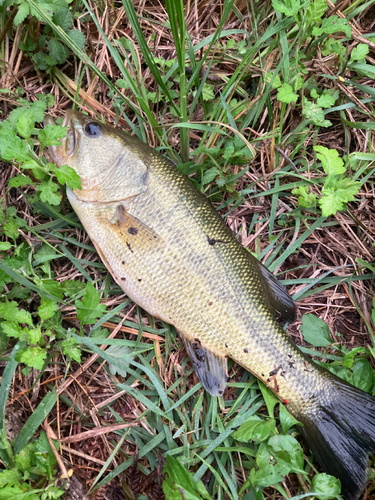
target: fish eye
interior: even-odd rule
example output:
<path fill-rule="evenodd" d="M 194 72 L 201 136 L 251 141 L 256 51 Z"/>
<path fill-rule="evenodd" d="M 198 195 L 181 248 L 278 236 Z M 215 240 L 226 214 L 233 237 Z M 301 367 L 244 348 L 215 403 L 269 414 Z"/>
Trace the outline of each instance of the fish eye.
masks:
<path fill-rule="evenodd" d="M 84 130 L 87 136 L 91 138 L 94 138 L 100 136 L 102 133 L 102 131 L 99 123 L 95 122 L 91 122 L 87 124 L 86 124 L 84 128 Z"/>

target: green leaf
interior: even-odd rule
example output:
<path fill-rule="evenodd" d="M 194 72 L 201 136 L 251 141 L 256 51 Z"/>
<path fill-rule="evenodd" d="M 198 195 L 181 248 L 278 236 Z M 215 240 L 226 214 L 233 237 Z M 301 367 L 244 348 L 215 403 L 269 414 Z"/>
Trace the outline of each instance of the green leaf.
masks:
<path fill-rule="evenodd" d="M 298 196 L 298 202 L 301 207 L 306 208 L 315 208 L 316 204 L 316 196 L 315 194 L 310 192 L 309 190 L 309 186 L 300 186 L 296 188 L 294 188 L 291 193 Z"/>
<path fill-rule="evenodd" d="M 284 480 L 286 474 L 290 473 L 290 466 L 282 460 L 278 460 L 278 458 L 274 456 L 269 446 L 265 443 L 261 443 L 258 450 L 256 457 L 257 471 L 254 467 L 250 473 L 250 480 L 253 485 L 264 488 Z"/>
<path fill-rule="evenodd" d="M 97 318 L 101 317 L 104 313 L 106 308 L 105 304 L 100 304 L 100 292 L 96 290 L 92 283 L 88 282 L 86 287 L 86 291 L 82 299 L 83 300 L 76 300 L 75 303 L 77 310 L 77 316 L 82 324 L 91 324 L 95 323 Z"/>
<path fill-rule="evenodd" d="M 206 500 L 212 500 L 212 498 L 209 494 L 201 481 L 197 483 L 194 480 L 192 475 L 187 471 L 184 468 L 178 460 L 167 454 L 163 473 L 167 475 L 162 485 L 166 500 L 201 500 L 202 498 Z"/>
<path fill-rule="evenodd" d="M 17 220 L 13 217 L 8 216 L 7 218 L 7 222 L 3 225 L 4 233 L 15 242 L 19 236 L 18 229 L 20 227 L 17 222 Z"/>
<path fill-rule="evenodd" d="M 54 300 L 57 298 L 61 300 L 63 299 L 63 290 L 62 285 L 58 282 L 52 279 L 41 279 L 35 276 L 34 280 L 35 284 L 43 291 L 47 292 L 53 296 L 54 297 L 46 297 L 51 299 Z"/>
<path fill-rule="evenodd" d="M 321 160 L 323 168 L 328 175 L 339 175 L 345 172 L 345 168 L 343 160 L 339 156 L 337 149 L 329 149 L 323 146 L 314 146 L 314 149 L 317 153 L 317 157 Z"/>
<path fill-rule="evenodd" d="M 35 446 L 34 443 L 30 443 L 24 448 L 20 451 L 20 453 L 15 456 L 15 462 L 20 471 L 25 472 L 29 472 L 32 462 L 32 460 L 34 457 Z"/>
<path fill-rule="evenodd" d="M 124 366 L 124 368 L 114 364 L 108 362 L 108 366 L 111 373 L 113 375 L 119 374 L 125 378 L 128 373 L 126 367 L 129 366 L 129 359 L 133 359 L 132 353 L 134 348 L 124 345 L 111 345 L 106 351 L 106 353 L 115 358 L 121 359 Z"/>
<path fill-rule="evenodd" d="M 204 84 L 202 91 L 202 95 L 204 102 L 214 100 L 215 96 L 214 90 L 214 86 L 209 84 Z M 195 93 L 197 92 L 193 92 L 194 97 L 195 95 Z"/>
<path fill-rule="evenodd" d="M 329 38 L 324 42 L 322 50 L 322 55 L 327 56 L 333 54 L 338 54 L 341 60 L 344 60 L 346 53 L 346 49 L 342 41 L 341 40 L 337 40 L 333 38 Z"/>
<path fill-rule="evenodd" d="M 52 317 L 59 307 L 57 303 L 56 302 L 42 296 L 41 300 L 41 304 L 38 308 L 38 314 L 42 321 L 44 321 Z"/>
<path fill-rule="evenodd" d="M 0 489 L 0 500 L 39 500 L 39 496 L 31 492 L 33 491 L 27 491 L 27 487 L 22 487 L 18 485 L 12 486 L 6 486 Z"/>
<path fill-rule="evenodd" d="M 321 206 L 322 212 L 324 216 L 334 215 L 338 210 L 343 210 L 346 203 L 354 200 L 354 196 L 358 193 L 361 187 L 361 183 L 352 181 L 347 178 L 338 181 L 335 187 L 324 188 L 323 190 L 322 197 L 319 201 L 319 205 Z"/>
<path fill-rule="evenodd" d="M 40 327 L 36 328 L 34 328 L 29 330 L 28 333 L 28 339 L 30 344 L 39 344 L 37 343 L 41 340 L 42 336 Z"/>
<path fill-rule="evenodd" d="M 346 354 L 344 358 L 343 365 L 346 368 L 352 368 L 355 358 L 358 354 L 366 354 L 369 352 L 366 348 L 362 347 L 352 349 L 349 353 Z"/>
<path fill-rule="evenodd" d="M 56 465 L 57 461 L 49 443 L 47 436 L 45 431 L 41 431 L 39 438 L 35 442 L 35 452 L 36 464 L 39 470 L 51 480 L 53 478 L 54 470 L 54 466 Z M 54 441 L 57 449 L 59 449 L 59 443 L 56 441 Z"/>
<path fill-rule="evenodd" d="M 324 321 L 318 317 L 312 314 L 304 314 L 302 318 L 301 330 L 304 340 L 310 344 L 316 347 L 324 347 L 330 345 L 332 342 L 328 325 Z"/>
<path fill-rule="evenodd" d="M 288 431 L 294 426 L 299 425 L 303 425 L 291 415 L 284 406 L 284 405 L 280 403 L 279 409 L 280 409 L 279 415 L 280 419 L 280 422 L 283 434 L 287 434 Z"/>
<path fill-rule="evenodd" d="M 38 131 L 38 138 L 40 142 L 42 151 L 46 146 L 57 145 L 61 145 L 61 141 L 59 139 L 66 137 L 67 127 L 63 127 L 59 125 L 48 124 L 44 128 Z"/>
<path fill-rule="evenodd" d="M 48 45 L 49 50 L 49 54 L 54 64 L 63 64 L 69 56 L 69 51 L 67 48 L 54 38 L 51 38 Z"/>
<path fill-rule="evenodd" d="M 298 94 L 294 93 L 293 90 L 292 86 L 286 83 L 283 83 L 281 87 L 278 88 L 277 98 L 280 102 L 287 103 L 296 102 L 298 99 Z"/>
<path fill-rule="evenodd" d="M 246 442 L 253 441 L 259 443 L 264 441 L 272 435 L 276 433 L 276 424 L 275 419 L 271 418 L 267 420 L 262 420 L 258 417 L 254 416 L 244 423 L 237 429 L 233 435 L 234 439 L 238 441 L 248 443 Z"/>
<path fill-rule="evenodd" d="M 302 114 L 305 118 L 310 120 L 316 125 L 324 127 L 328 127 L 332 125 L 330 121 L 324 119 L 324 114 L 322 108 L 317 104 L 312 102 L 305 99 L 304 101 L 304 105 L 302 109 Z"/>
<path fill-rule="evenodd" d="M 317 37 L 322 35 L 323 33 L 328 34 L 333 34 L 342 31 L 346 34 L 347 38 L 351 39 L 351 29 L 346 20 L 339 18 L 336 14 L 324 19 L 323 18 L 322 23 L 320 28 L 316 27 L 313 28 L 312 34 Z"/>
<path fill-rule="evenodd" d="M 369 47 L 367 44 L 359 43 L 352 51 L 350 55 L 350 62 L 352 61 L 356 61 L 364 59 L 369 52 Z"/>
<path fill-rule="evenodd" d="M 35 127 L 35 123 L 33 114 L 31 109 L 29 109 L 24 112 L 19 118 L 16 124 L 16 128 L 19 134 L 23 137 L 27 139 L 29 139 L 33 133 Z"/>
<path fill-rule="evenodd" d="M 69 338 L 64 340 L 61 345 L 62 345 L 63 353 L 79 363 L 81 362 L 81 352 L 79 348 L 75 347 L 77 344 L 77 340 L 71 337 Z"/>
<path fill-rule="evenodd" d="M 275 9 L 276 10 L 282 13 L 283 13 L 287 16 L 293 17 L 297 15 L 301 9 L 301 5 L 299 0 L 272 0 L 272 4 Z"/>
<path fill-rule="evenodd" d="M 86 42 L 86 38 L 84 34 L 80 31 L 75 29 L 72 29 L 68 31 L 67 34 L 76 45 L 82 50 Z"/>
<path fill-rule="evenodd" d="M 36 369 L 41 370 L 43 366 L 45 358 L 48 356 L 46 350 L 38 346 L 34 347 L 29 346 L 23 350 L 18 358 L 20 362 L 24 363 L 28 366 Z"/>
<path fill-rule="evenodd" d="M 23 22 L 29 14 L 30 13 L 30 9 L 29 5 L 25 2 L 19 2 L 21 3 L 17 6 L 18 8 L 17 13 L 13 21 L 14 26 L 17 26 Z"/>
<path fill-rule="evenodd" d="M 30 177 L 26 176 L 22 174 L 20 174 L 14 177 L 9 180 L 8 185 L 10 187 L 18 187 L 30 185 L 33 185 L 33 182 Z"/>
<path fill-rule="evenodd" d="M 0 317 L 10 321 L 16 321 L 16 322 L 28 324 L 29 326 L 33 326 L 32 318 L 30 313 L 22 309 L 18 310 L 18 303 L 14 301 L 10 302 L 6 300 L 5 302 L 0 303 Z"/>
<path fill-rule="evenodd" d="M 280 402 L 279 400 L 273 392 L 265 385 L 262 382 L 258 381 L 259 388 L 261 389 L 262 395 L 266 404 L 269 416 L 273 418 L 275 404 L 276 405 Z"/>
<path fill-rule="evenodd" d="M 268 444 L 272 451 L 274 456 L 288 464 L 289 464 L 291 471 L 297 473 L 304 474 L 304 460 L 303 451 L 300 445 L 297 440 L 293 437 L 289 435 L 275 435 L 269 439 Z"/>
<path fill-rule="evenodd" d="M 314 494 L 318 500 L 331 500 L 335 498 L 340 494 L 341 490 L 341 485 L 340 480 L 334 477 L 324 473 L 316 474 L 312 479 L 312 483 L 310 493 Z"/>
<path fill-rule="evenodd" d="M 33 102 L 30 106 L 30 108 L 29 108 L 32 113 L 35 122 L 41 122 L 43 121 L 45 112 L 47 108 L 46 97 L 44 94 L 38 94 L 38 100 Z"/>
<path fill-rule="evenodd" d="M 202 184 L 204 185 L 208 184 L 213 181 L 220 172 L 217 167 L 212 167 L 204 173 L 204 178 L 203 176 Z"/>
<path fill-rule="evenodd" d="M 368 360 L 364 359 L 357 359 L 350 370 L 341 371 L 336 374 L 340 376 L 356 387 L 366 392 L 370 392 L 373 386 L 374 380 L 373 370 Z"/>
<path fill-rule="evenodd" d="M 5 251 L 9 250 L 12 246 L 10 242 L 0 242 L 0 251 Z"/>
<path fill-rule="evenodd" d="M 40 194 L 40 198 L 43 202 L 47 202 L 53 205 L 59 205 L 61 200 L 61 194 L 58 192 L 60 187 L 51 180 L 41 184 L 37 186 L 37 190 Z"/>
<path fill-rule="evenodd" d="M 69 297 L 73 297 L 80 292 L 85 288 L 85 284 L 79 281 L 73 280 L 65 280 L 61 285 L 64 294 Z"/>
<path fill-rule="evenodd" d="M 324 94 L 319 97 L 318 96 L 317 103 L 318 105 L 323 108 L 328 108 L 332 107 L 335 103 L 336 100 L 335 97 L 328 94 Z"/>
<path fill-rule="evenodd" d="M 308 9 L 306 13 L 306 20 L 308 24 L 319 21 L 321 20 L 327 7 L 327 1 L 325 0 L 314 0 L 311 4 L 310 2 Z"/>
<path fill-rule="evenodd" d="M 23 333 L 25 330 L 23 327 L 16 322 L 12 321 L 5 321 L 1 323 L 2 330 L 8 337 L 15 338 L 19 338 L 23 337 Z M 24 339 L 27 340 L 27 338 Z"/>
<path fill-rule="evenodd" d="M 6 485 L 12 486 L 19 482 L 21 479 L 22 481 L 22 475 L 19 470 L 15 469 L 10 469 L 12 470 L 2 470 L 0 476 L 0 491 Z"/>
<path fill-rule="evenodd" d="M 34 54 L 32 56 L 32 60 L 36 69 L 39 70 L 44 71 L 46 70 L 53 65 L 53 62 L 50 56 L 41 51 Z"/>
<path fill-rule="evenodd" d="M 53 20 L 54 23 L 59 26 L 66 32 L 71 28 L 72 24 L 72 17 L 70 11 L 67 9 L 63 9 L 54 15 Z"/>
<path fill-rule="evenodd" d="M 65 164 L 54 170 L 56 176 L 58 180 L 62 185 L 67 184 L 69 188 L 73 190 L 82 188 L 81 181 L 79 176 L 74 169 Z"/>

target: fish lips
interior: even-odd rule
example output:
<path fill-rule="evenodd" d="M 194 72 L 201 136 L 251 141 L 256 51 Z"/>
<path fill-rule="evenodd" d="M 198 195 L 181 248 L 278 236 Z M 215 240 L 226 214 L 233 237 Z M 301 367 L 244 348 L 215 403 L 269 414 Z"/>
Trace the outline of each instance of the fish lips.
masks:
<path fill-rule="evenodd" d="M 71 109 L 69 109 L 64 116 L 62 126 L 67 128 L 67 134 L 65 138 L 60 139 L 61 145 L 52 145 L 48 148 L 51 156 L 54 162 L 59 166 L 63 165 L 69 157 L 73 156 L 77 148 L 79 141 L 79 134 L 74 125 L 74 111 Z M 55 121 L 52 116 L 46 114 L 43 122 L 45 126 L 50 125 L 56 125 Z"/>

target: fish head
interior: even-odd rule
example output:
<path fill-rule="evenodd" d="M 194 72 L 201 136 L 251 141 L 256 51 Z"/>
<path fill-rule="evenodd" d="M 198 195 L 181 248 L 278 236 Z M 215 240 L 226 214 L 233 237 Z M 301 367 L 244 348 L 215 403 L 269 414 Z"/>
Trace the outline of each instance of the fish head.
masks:
<path fill-rule="evenodd" d="M 67 165 L 73 168 L 81 178 L 81 190 L 75 189 L 74 194 L 80 201 L 95 202 L 111 202 L 122 201 L 138 195 L 147 190 L 147 175 L 152 162 L 152 149 L 135 137 L 74 110 L 68 110 L 63 121 L 63 126 L 67 128 L 66 138 L 60 139 L 61 145 L 54 145 L 49 147 L 49 152 L 53 160 L 58 166 Z M 45 120 L 45 124 L 54 123 L 53 119 L 48 116 Z"/>

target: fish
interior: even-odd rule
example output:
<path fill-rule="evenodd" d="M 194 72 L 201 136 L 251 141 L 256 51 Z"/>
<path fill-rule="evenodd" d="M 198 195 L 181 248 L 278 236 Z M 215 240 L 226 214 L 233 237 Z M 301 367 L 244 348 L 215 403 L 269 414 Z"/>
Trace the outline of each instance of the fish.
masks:
<path fill-rule="evenodd" d="M 81 189 L 67 189 L 67 197 L 91 239 L 100 257 L 115 281 L 132 300 L 153 316 L 174 326 L 182 337 L 198 378 L 211 396 L 223 396 L 227 381 L 227 358 L 231 358 L 269 387 L 295 418 L 302 423 L 301 433 L 324 471 L 340 479 L 344 500 L 357 500 L 366 485 L 368 474 L 368 455 L 375 451 L 375 398 L 344 381 L 314 362 L 298 348 L 281 326 L 281 322 L 290 321 L 295 317 L 296 305 L 281 283 L 246 249 L 239 243 L 208 200 L 176 166 L 150 146 L 123 131 L 72 110 L 68 110 L 63 121 L 68 133 L 58 146 L 50 146 L 49 152 L 57 166 L 68 165 L 76 171 L 81 181 Z M 54 123 L 50 116 L 45 123 Z"/>

